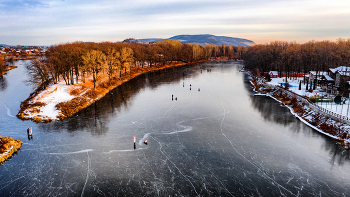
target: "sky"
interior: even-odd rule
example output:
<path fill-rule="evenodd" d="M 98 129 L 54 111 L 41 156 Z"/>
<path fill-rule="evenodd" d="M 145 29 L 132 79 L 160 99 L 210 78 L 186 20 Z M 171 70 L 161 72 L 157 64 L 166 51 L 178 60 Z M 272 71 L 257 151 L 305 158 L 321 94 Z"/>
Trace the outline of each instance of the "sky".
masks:
<path fill-rule="evenodd" d="M 219 36 L 226 36 L 249 39 L 258 44 L 268 43 L 275 40 L 292 41 L 303 43 L 313 40 L 330 40 L 334 41 L 339 38 L 350 39 L 350 0 L 0 0 L 0 44 L 19 45 L 50 45 L 78 41 L 91 42 L 114 41 L 121 41 L 127 38 L 168 38 L 176 35 L 189 34 L 211 34 Z"/>

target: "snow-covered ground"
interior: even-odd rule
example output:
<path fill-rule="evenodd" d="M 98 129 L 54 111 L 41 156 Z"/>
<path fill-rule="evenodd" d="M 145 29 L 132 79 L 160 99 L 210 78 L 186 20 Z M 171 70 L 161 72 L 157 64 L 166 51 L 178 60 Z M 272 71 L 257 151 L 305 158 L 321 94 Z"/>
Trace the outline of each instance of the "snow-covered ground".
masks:
<path fill-rule="evenodd" d="M 315 104 L 319 105 L 321 107 L 322 107 L 338 114 L 342 114 L 341 115 L 350 117 L 350 113 L 349 100 L 347 100 L 346 99 L 345 104 L 340 105 L 333 102 L 326 103 L 319 102 Z"/>
<path fill-rule="evenodd" d="M 295 79 L 294 77 L 291 81 L 291 79 L 288 79 L 289 86 L 289 90 L 294 92 L 302 96 L 304 96 L 311 97 L 315 95 L 315 93 L 311 93 L 307 91 L 306 90 L 306 83 L 304 86 L 303 82 L 303 78 L 301 78 L 303 77 Z M 281 78 L 271 78 L 273 79 L 269 82 L 266 83 L 273 85 L 278 85 L 283 84 L 284 86 L 285 81 L 285 77 Z M 299 81 L 302 81 L 302 83 L 301 90 L 299 90 Z"/>
<path fill-rule="evenodd" d="M 45 104 L 44 106 L 40 107 L 40 112 L 31 112 L 25 111 L 31 118 L 35 116 L 39 116 L 52 119 L 53 120 L 57 120 L 58 118 L 59 112 L 56 108 L 56 105 L 59 103 L 68 101 L 73 99 L 75 97 L 71 95 L 70 95 L 67 90 L 67 86 L 64 82 L 60 82 L 60 83 L 52 85 L 33 99 L 32 103 L 39 102 L 41 102 Z"/>
<path fill-rule="evenodd" d="M 319 87 L 314 91 L 312 93 L 308 91 L 306 91 L 306 82 L 304 86 L 303 82 L 303 78 L 301 77 L 302 78 L 297 78 L 289 79 L 288 77 L 288 82 L 290 86 L 289 90 L 294 92 L 302 96 L 313 97 L 318 97 L 322 95 L 325 95 L 325 93 L 319 91 Z M 349 104 L 349 100 L 345 100 L 345 104 L 340 105 L 333 102 L 317 102 L 316 104 L 328 110 L 344 116 L 349 116 L 350 118 L 350 112 L 347 111 L 350 110 Z M 274 78 L 269 82 L 266 83 L 273 85 L 277 85 L 284 84 L 285 82 L 285 77 L 281 78 Z M 301 81 L 301 90 L 299 90 L 299 81 Z"/>

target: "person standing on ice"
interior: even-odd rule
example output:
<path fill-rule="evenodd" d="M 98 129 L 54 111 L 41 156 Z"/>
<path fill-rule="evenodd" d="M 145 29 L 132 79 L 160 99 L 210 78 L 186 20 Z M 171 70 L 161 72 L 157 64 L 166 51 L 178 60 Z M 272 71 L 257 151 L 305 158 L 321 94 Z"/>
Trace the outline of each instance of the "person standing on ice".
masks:
<path fill-rule="evenodd" d="M 136 149 L 136 136 L 134 134 L 134 149 Z"/>

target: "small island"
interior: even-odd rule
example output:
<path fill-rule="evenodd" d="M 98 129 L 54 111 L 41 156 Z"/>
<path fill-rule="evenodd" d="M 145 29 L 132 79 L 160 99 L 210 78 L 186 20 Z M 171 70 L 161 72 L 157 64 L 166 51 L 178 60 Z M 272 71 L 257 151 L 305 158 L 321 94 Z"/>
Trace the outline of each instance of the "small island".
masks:
<path fill-rule="evenodd" d="M 35 88 L 34 92 L 25 100 L 21 104 L 17 117 L 23 120 L 30 119 L 37 122 L 50 122 L 54 120 L 62 120 L 72 116 L 81 110 L 84 109 L 103 97 L 116 87 L 144 73 L 158 70 L 206 61 L 210 59 L 225 59 L 237 57 L 237 47 L 221 45 L 223 46 L 210 45 L 204 46 L 189 44 L 183 44 L 177 40 L 163 40 L 156 43 L 135 43 L 132 39 L 128 39 L 124 42 L 120 43 L 102 42 L 104 43 L 85 43 L 79 42 L 56 45 L 51 47 L 44 57 L 36 59 L 26 66 L 27 71 L 30 76 L 28 82 L 32 84 Z"/>
<path fill-rule="evenodd" d="M 0 136 L 0 165 L 8 159 L 12 157 L 21 147 L 22 145 L 22 141 L 17 139 L 14 139 L 10 137 L 4 137 Z"/>

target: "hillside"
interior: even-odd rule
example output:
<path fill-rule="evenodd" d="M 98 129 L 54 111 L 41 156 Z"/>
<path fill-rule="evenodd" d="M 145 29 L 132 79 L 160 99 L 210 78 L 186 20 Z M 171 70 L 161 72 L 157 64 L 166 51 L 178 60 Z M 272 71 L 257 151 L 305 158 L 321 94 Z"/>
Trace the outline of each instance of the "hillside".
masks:
<path fill-rule="evenodd" d="M 207 34 L 203 34 L 199 35 L 180 35 L 174 36 L 167 39 L 175 39 L 180 41 L 183 43 L 189 43 L 202 45 L 202 46 L 211 44 L 218 45 L 223 45 L 221 44 L 236 46 L 252 46 L 256 44 L 253 41 L 245 39 L 239 38 L 230 37 L 222 36 L 218 36 Z M 152 38 L 154 39 L 148 38 L 150 39 L 139 39 L 140 41 L 147 42 L 154 42 L 163 39 L 157 38 Z"/>

